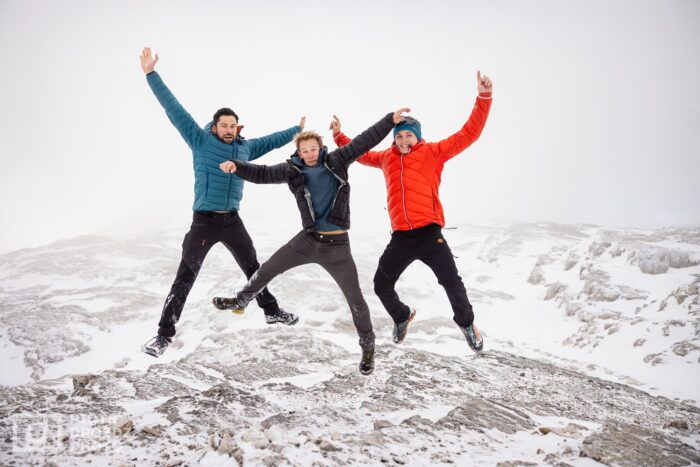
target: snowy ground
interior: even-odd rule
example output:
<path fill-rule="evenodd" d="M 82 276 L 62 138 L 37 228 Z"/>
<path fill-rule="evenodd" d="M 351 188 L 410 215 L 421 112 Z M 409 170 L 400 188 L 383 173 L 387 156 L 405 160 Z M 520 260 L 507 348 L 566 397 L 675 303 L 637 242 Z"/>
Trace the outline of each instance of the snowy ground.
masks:
<path fill-rule="evenodd" d="M 332 280 L 317 266 L 299 267 L 273 282 L 271 289 L 285 309 L 300 314 L 300 323 L 292 328 L 268 328 L 254 303 L 242 317 L 213 310 L 209 297 L 230 292 L 244 281 L 224 247 L 215 247 L 206 261 L 183 314 L 174 345 L 158 360 L 140 353 L 140 345 L 154 335 L 162 303 L 175 273 L 183 231 L 169 231 L 158 236 L 120 241 L 98 237 L 82 237 L 0 256 L 0 372 L 3 445 L 0 459 L 43 460 L 31 442 L 21 449 L 27 428 L 39 420 L 53 433 L 71 433 L 69 445 L 54 436 L 48 459 L 61 463 L 82 463 L 87 456 L 98 463 L 184 462 L 218 464 L 235 459 L 258 463 L 405 463 L 416 465 L 510 461 L 588 465 L 597 463 L 674 465 L 677 459 L 698 462 L 700 381 L 700 229 L 626 230 L 542 223 L 463 226 L 445 231 L 486 339 L 487 353 L 475 360 L 452 320 L 448 301 L 428 268 L 418 262 L 407 269 L 397 288 L 402 299 L 419 311 L 405 343 L 398 347 L 390 343 L 391 323 L 371 290 L 374 268 L 389 236 L 352 231 L 350 240 L 379 341 L 375 375 L 363 379 L 356 370 L 360 351 L 344 300 Z M 264 223 L 244 218 L 264 260 L 294 232 L 263 232 Z M 74 392 L 72 375 L 91 375 L 88 387 Z M 118 437 L 110 431 L 123 420 L 131 420 L 135 428 Z M 662 457 L 634 458 L 632 450 L 660 450 Z M 545 436 L 537 429 L 550 427 L 556 431 Z M 618 440 L 620 432 L 635 439 Z"/>

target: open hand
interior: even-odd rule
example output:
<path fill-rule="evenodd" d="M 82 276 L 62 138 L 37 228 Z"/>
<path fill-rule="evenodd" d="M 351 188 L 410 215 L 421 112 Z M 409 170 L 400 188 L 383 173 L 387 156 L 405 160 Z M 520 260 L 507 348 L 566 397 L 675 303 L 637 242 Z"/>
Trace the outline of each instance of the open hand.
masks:
<path fill-rule="evenodd" d="M 232 161 L 225 161 L 219 165 L 221 170 L 225 172 L 226 173 L 235 173 L 237 168 L 236 167 L 235 163 Z"/>
<path fill-rule="evenodd" d="M 303 116 L 300 121 L 299 125 L 302 130 L 303 130 L 305 126 L 306 118 L 307 117 Z"/>
<path fill-rule="evenodd" d="M 332 130 L 332 131 L 334 135 L 340 132 L 341 130 L 341 123 L 339 119 L 336 115 L 333 115 L 333 119 L 330 124 L 329 129 Z"/>
<path fill-rule="evenodd" d="M 145 74 L 147 74 L 154 71 L 155 66 L 159 59 L 158 54 L 155 55 L 155 58 L 152 58 L 151 51 L 150 47 L 145 47 L 142 52 L 141 57 L 140 55 L 141 66 Z"/>
<path fill-rule="evenodd" d="M 486 75 L 482 76 L 479 70 L 477 70 L 477 88 L 479 93 L 486 92 L 492 92 L 493 88 L 493 84 L 490 78 Z"/>
<path fill-rule="evenodd" d="M 404 113 L 410 112 L 410 108 L 401 108 L 394 112 L 392 118 L 393 118 L 393 122 L 395 125 L 398 124 L 404 120 L 404 116 L 401 114 Z"/>

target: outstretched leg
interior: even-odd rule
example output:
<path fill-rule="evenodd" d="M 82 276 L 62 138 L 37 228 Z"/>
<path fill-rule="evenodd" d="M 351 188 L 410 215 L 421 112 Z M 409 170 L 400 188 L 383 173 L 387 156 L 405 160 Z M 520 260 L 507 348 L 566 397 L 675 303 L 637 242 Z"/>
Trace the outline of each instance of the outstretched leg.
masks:
<path fill-rule="evenodd" d="M 331 249 L 342 249 L 342 260 L 331 262 L 321 262 L 321 266 L 329 273 L 341 290 L 347 301 L 351 312 L 352 318 L 358 334 L 360 347 L 364 350 L 369 350 L 374 348 L 375 338 L 368 306 L 364 298 L 360 287 L 356 265 L 351 254 L 349 244 L 343 245 L 331 245 L 326 248 Z"/>
<path fill-rule="evenodd" d="M 471 303 L 469 302 L 465 286 L 458 272 L 451 250 L 448 245 L 441 232 L 437 231 L 425 240 L 425 244 L 422 246 L 420 260 L 424 262 L 433 271 L 437 278 L 439 283 L 444 289 L 447 294 L 449 300 L 453 311 L 453 319 L 461 328 L 465 328 L 473 324 L 474 316 Z"/>
<path fill-rule="evenodd" d="M 395 323 L 400 323 L 408 320 L 410 313 L 410 308 L 400 300 L 394 286 L 405 269 L 415 260 L 415 254 L 414 249 L 402 244 L 396 236 L 393 236 L 379 260 L 378 266 L 374 278 L 374 291 Z"/>
<path fill-rule="evenodd" d="M 237 216 L 230 220 L 231 224 L 226 226 L 223 237 L 222 242 L 226 248 L 230 251 L 238 265 L 244 273 L 247 279 L 251 279 L 253 275 L 260 267 L 252 240 L 239 216 Z M 257 304 L 264 310 L 265 315 L 271 316 L 276 315 L 279 311 L 279 306 L 275 297 L 265 287 L 256 297 Z"/>
<path fill-rule="evenodd" d="M 260 267 L 252 276 L 246 285 L 236 295 L 236 300 L 239 306 L 244 307 L 260 293 L 274 277 L 288 270 L 301 265 L 313 262 L 313 259 L 303 252 L 303 247 L 300 243 L 305 240 L 299 236 L 306 234 L 303 231 L 279 249 L 264 263 Z"/>
<path fill-rule="evenodd" d="M 189 231 L 185 236 L 182 246 L 182 255 L 175 280 L 167 297 L 161 315 L 158 334 L 165 337 L 173 337 L 176 332 L 175 325 L 179 320 L 188 295 L 202 266 L 203 261 L 210 249 L 216 242 L 216 236 L 210 227 L 194 221 Z"/>

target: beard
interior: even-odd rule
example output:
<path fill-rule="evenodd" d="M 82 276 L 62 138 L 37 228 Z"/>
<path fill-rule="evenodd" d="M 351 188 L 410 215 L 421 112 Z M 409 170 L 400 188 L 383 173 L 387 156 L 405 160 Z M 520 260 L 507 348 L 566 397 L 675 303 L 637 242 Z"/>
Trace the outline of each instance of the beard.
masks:
<path fill-rule="evenodd" d="M 234 135 L 230 134 L 225 135 L 221 136 L 222 135 L 217 134 L 218 139 L 223 142 L 227 144 L 231 144 L 234 139 Z"/>

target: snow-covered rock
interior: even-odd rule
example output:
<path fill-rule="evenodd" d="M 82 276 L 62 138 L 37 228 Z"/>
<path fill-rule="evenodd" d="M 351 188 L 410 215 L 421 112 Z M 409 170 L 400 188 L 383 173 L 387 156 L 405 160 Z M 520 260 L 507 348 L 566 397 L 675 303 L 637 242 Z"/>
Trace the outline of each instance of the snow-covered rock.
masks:
<path fill-rule="evenodd" d="M 215 340 L 229 345 L 214 347 L 204 343 L 186 357 L 170 364 L 154 364 L 146 371 L 107 370 L 90 381 L 91 395 L 71 395 L 69 377 L 0 390 L 0 435 L 8 441 L 0 446 L 3 459 L 30 462 L 49 459 L 60 465 L 81 465 L 85 458 L 149 464 L 159 461 L 198 463 L 206 456 L 218 455 L 241 464 L 380 464 L 384 458 L 422 466 L 442 460 L 461 465 L 486 462 L 541 463 L 548 460 L 585 465 L 585 458 L 622 465 L 677 465 L 700 462 L 700 411 L 696 406 L 652 396 L 629 386 L 588 376 L 558 366 L 499 351 L 488 351 L 479 356 L 448 357 L 405 346 L 379 345 L 375 374 L 365 378 L 356 371 L 357 352 L 350 352 L 330 342 L 287 328 L 220 333 Z M 308 386 L 296 377 L 328 371 L 328 377 Z M 304 358 L 287 351 L 290 347 L 302 349 L 324 348 L 328 352 L 309 354 Z M 39 442 L 38 433 L 46 433 L 41 446 L 30 444 Z M 59 440 L 67 434 L 70 444 Z"/>
<path fill-rule="evenodd" d="M 450 305 L 430 269 L 418 262 L 408 268 L 396 286 L 401 298 L 419 311 L 404 345 L 391 344 L 391 322 L 372 291 L 373 269 L 389 237 L 351 231 L 353 251 L 378 338 L 377 370 L 368 379 L 359 376 L 357 339 L 343 296 L 322 268 L 310 265 L 287 272 L 269 286 L 284 308 L 299 314 L 302 321 L 293 328 L 269 328 L 254 304 L 239 318 L 212 309 L 209 297 L 240 288 L 245 279 L 224 247 L 213 248 L 191 293 L 174 342 L 158 361 L 141 353 L 140 346 L 154 335 L 161 307 L 177 268 L 183 231 L 123 242 L 101 237 L 81 237 L 0 256 L 0 394 L 1 462 L 79 464 L 88 459 L 99 462 L 173 465 L 290 464 L 432 464 L 444 462 L 519 465 L 523 463 L 589 465 L 593 462 L 636 465 L 698 462 L 698 415 L 700 359 L 700 229 L 625 230 L 541 223 L 466 226 L 444 231 L 474 308 L 477 324 L 486 336 L 486 354 L 474 359 L 453 322 Z M 250 218 L 245 218 L 262 261 L 288 239 Z M 26 429 L 44 428 L 50 435 L 38 451 Z M 638 453 L 654 451 L 645 461 Z"/>

